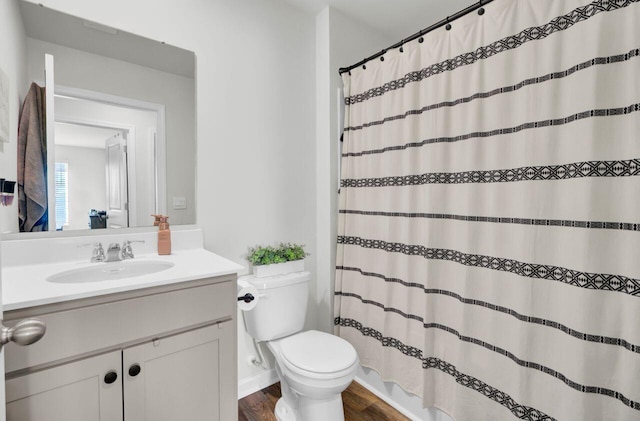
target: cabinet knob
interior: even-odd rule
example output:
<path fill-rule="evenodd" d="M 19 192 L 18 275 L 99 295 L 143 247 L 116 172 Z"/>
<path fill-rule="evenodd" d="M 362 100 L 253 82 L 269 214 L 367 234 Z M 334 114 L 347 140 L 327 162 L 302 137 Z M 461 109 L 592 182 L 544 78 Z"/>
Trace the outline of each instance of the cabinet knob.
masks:
<path fill-rule="evenodd" d="M 13 342 L 21 346 L 31 345 L 41 339 L 44 335 L 46 330 L 46 326 L 44 322 L 36 318 L 20 320 L 16 325 L 10 328 L 0 325 L 0 349 L 9 342 Z"/>
<path fill-rule="evenodd" d="M 107 384 L 111 384 L 115 382 L 116 381 L 118 376 L 116 372 L 115 371 L 111 371 L 107 373 L 104 378 L 104 382 Z"/>
<path fill-rule="evenodd" d="M 136 376 L 141 372 L 141 368 L 140 365 L 136 364 L 135 364 L 131 366 L 130 367 L 128 372 L 131 377 L 135 377 Z"/>

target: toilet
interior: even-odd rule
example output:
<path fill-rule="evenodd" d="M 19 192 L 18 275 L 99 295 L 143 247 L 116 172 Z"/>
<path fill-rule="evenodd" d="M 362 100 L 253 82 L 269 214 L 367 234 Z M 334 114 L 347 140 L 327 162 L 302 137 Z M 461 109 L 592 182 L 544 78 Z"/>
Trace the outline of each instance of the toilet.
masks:
<path fill-rule="evenodd" d="M 258 278 L 251 276 L 241 278 L 259 290 L 259 298 L 256 306 L 253 310 L 244 312 L 246 330 L 255 340 L 264 341 L 276 359 L 276 369 L 280 382 L 283 397 L 276 403 L 275 416 L 280 421 L 344 421 L 344 415 L 341 394 L 353 380 L 359 363 L 356 351 L 350 343 L 334 335 L 314 330 L 302 331 L 306 314 L 308 295 L 309 272 L 297 272 L 284 275 Z"/>

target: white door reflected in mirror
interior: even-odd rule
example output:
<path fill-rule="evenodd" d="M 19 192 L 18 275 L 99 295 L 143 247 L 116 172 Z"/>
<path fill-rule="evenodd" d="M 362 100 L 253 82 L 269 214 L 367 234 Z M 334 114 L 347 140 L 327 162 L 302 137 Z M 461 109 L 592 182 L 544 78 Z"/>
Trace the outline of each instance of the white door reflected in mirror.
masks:
<path fill-rule="evenodd" d="M 107 226 L 114 228 L 123 228 L 129 226 L 128 217 L 127 176 L 127 153 L 126 140 L 119 133 L 105 141 L 107 181 L 107 200 L 108 208 L 106 216 L 107 218 Z"/>
<path fill-rule="evenodd" d="M 136 109 L 100 102 L 57 95 L 55 99 L 56 112 L 55 125 L 56 195 L 56 230 L 65 230 L 135 227 L 149 225 L 149 215 L 163 211 L 158 208 L 158 189 L 164 191 L 166 187 L 162 184 L 165 178 L 158 175 L 157 171 L 164 171 L 163 166 L 157 163 L 157 141 L 156 137 L 158 118 L 156 111 Z M 95 217 L 96 213 L 105 215 L 105 219 Z"/>

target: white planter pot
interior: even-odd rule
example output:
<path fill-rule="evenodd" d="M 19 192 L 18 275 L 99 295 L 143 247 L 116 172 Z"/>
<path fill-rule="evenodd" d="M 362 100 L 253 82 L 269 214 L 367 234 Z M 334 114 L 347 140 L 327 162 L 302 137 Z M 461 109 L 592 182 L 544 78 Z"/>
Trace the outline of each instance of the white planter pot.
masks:
<path fill-rule="evenodd" d="M 299 272 L 304 271 L 304 259 L 300 260 L 290 261 L 289 262 L 265 265 L 254 266 L 254 275 L 258 278 L 268 277 L 287 274 L 288 273 Z"/>

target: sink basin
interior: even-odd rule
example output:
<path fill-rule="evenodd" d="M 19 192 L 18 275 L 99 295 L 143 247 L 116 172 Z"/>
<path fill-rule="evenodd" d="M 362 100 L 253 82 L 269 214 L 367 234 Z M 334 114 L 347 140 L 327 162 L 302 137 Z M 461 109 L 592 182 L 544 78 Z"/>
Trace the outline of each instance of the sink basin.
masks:
<path fill-rule="evenodd" d="M 100 282 L 142 276 L 155 273 L 166 270 L 174 266 L 172 262 L 158 261 L 122 261 L 120 262 L 98 263 L 86 267 L 60 272 L 48 277 L 47 281 L 55 283 L 77 283 Z"/>

